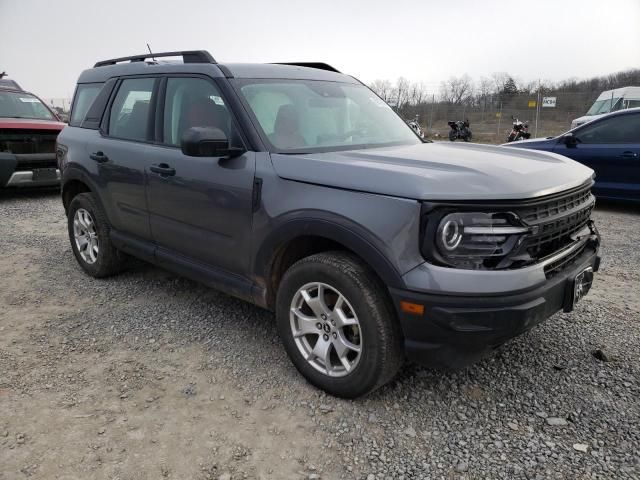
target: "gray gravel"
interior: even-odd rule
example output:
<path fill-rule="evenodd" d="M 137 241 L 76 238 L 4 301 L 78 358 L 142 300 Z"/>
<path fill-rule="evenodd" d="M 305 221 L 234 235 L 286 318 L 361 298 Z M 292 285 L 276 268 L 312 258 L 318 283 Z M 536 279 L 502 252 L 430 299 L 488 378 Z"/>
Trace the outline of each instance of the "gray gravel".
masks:
<path fill-rule="evenodd" d="M 396 381 L 358 402 L 334 399 L 308 386 L 288 361 L 277 336 L 271 313 L 134 260 L 126 273 L 107 280 L 95 280 L 85 276 L 75 264 L 65 234 L 66 225 L 58 195 L 44 193 L 4 194 L 0 198 L 0 253 L 7 256 L 18 247 L 30 249 L 42 279 L 33 287 L 43 298 L 62 297 L 72 292 L 87 300 L 77 311 L 54 313 L 30 333 L 32 340 L 46 345 L 50 336 L 63 336 L 65 355 L 77 352 L 107 352 L 117 347 L 126 349 L 134 360 L 148 352 L 176 352 L 195 346 L 206 351 L 200 369 L 216 369 L 251 403 L 268 391 L 279 392 L 272 400 L 303 415 L 321 442 L 318 465 L 303 464 L 297 478 L 418 479 L 437 478 L 483 479 L 640 478 L 640 304 L 637 293 L 640 286 L 640 210 L 617 205 L 599 206 L 594 216 L 604 239 L 604 262 L 593 291 L 572 314 L 557 314 L 546 323 L 506 345 L 490 357 L 460 372 L 441 372 L 407 364 Z M 0 388 L 19 388 L 26 394 L 49 383 L 54 390 L 58 380 L 41 371 L 26 375 L 18 367 L 23 360 L 0 343 L 0 363 L 10 367 L 0 375 Z M 199 395 L 199 385 L 176 385 L 185 401 Z M 77 382 L 66 386 L 70 398 L 84 387 L 80 371 Z M 15 294 L 11 305 L 27 305 L 27 299 Z M 606 362 L 592 355 L 598 348 L 606 354 Z M 232 478 L 230 473 L 215 469 L 224 478 Z M 136 389 L 133 379 L 127 388 Z"/>

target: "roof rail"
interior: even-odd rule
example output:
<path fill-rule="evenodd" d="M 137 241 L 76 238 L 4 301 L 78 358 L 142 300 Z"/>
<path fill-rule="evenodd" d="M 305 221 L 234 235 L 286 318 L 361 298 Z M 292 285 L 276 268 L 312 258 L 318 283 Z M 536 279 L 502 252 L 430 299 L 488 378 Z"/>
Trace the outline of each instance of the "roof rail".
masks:
<path fill-rule="evenodd" d="M 342 73 L 340 71 L 333 67 L 325 63 L 319 62 L 277 62 L 274 64 L 284 65 L 288 65 L 305 67 L 319 69 L 338 73 Z"/>
<path fill-rule="evenodd" d="M 117 64 L 118 63 L 127 61 L 132 62 L 143 62 L 147 59 L 151 58 L 152 59 L 159 57 L 176 57 L 181 56 L 184 63 L 209 63 L 213 64 L 217 63 L 210 53 L 205 50 L 195 50 L 191 51 L 181 51 L 171 52 L 151 53 L 111 59 L 102 61 L 95 63 L 94 68 L 104 66 Z"/>

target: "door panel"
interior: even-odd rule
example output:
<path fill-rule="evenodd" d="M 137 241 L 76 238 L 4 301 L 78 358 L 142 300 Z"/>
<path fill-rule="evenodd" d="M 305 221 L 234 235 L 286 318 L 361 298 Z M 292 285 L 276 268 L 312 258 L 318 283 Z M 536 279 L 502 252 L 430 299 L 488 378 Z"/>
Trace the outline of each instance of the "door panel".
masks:
<path fill-rule="evenodd" d="M 102 185 L 102 190 L 106 196 L 104 201 L 111 224 L 116 229 L 150 241 L 151 237 L 145 189 L 146 185 L 145 165 L 148 148 L 146 144 L 119 140 L 106 137 L 100 137 L 96 130 L 96 140 L 89 144 L 88 155 L 101 152 L 109 159 L 97 165 L 99 173 L 98 178 Z"/>
<path fill-rule="evenodd" d="M 169 176 L 147 170 L 150 222 L 154 240 L 159 246 L 210 265 L 219 267 L 233 273 L 245 274 L 249 267 L 253 180 L 255 169 L 255 153 L 249 152 L 234 159 L 187 157 L 178 149 L 167 147 L 152 147 L 147 166 L 165 164 L 175 169 L 175 175 Z"/>
<path fill-rule="evenodd" d="M 96 131 L 95 140 L 88 143 L 88 156 L 98 164 L 99 178 L 106 196 L 105 204 L 114 229 L 151 241 L 151 232 L 149 222 L 146 195 L 146 176 L 145 172 L 146 158 L 149 148 L 147 142 L 151 140 L 152 124 L 151 106 L 154 100 L 153 95 L 157 82 L 156 78 L 145 77 L 123 79 L 119 86 L 109 110 L 107 133 L 103 136 Z"/>
<path fill-rule="evenodd" d="M 152 237 L 158 246 L 192 260 L 233 273 L 243 275 L 248 271 L 250 259 L 253 185 L 255 169 L 255 153 L 249 152 L 235 158 L 193 157 L 184 155 L 179 147 L 181 136 L 191 127 L 213 127 L 222 130 L 232 143 L 237 142 L 236 127 L 216 85 L 208 79 L 193 77 L 167 77 L 162 113 L 162 141 L 165 145 L 152 147 L 147 159 L 148 197 Z"/>

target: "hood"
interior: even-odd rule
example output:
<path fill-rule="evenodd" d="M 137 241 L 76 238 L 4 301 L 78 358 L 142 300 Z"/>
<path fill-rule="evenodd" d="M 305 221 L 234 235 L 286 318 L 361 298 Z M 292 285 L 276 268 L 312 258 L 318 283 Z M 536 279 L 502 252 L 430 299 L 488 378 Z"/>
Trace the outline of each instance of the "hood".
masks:
<path fill-rule="evenodd" d="M 525 199 L 552 194 L 582 185 L 592 177 L 593 173 L 591 169 L 560 155 L 541 151 L 472 144 L 458 144 L 442 142 L 326 153 L 302 154 L 272 154 L 272 161 L 276 172 L 281 178 L 334 187 L 419 200 L 480 200 Z"/>
<path fill-rule="evenodd" d="M 521 146 L 525 148 L 529 148 L 535 145 L 555 145 L 558 141 L 558 137 L 538 137 L 540 138 L 535 138 L 520 140 L 512 142 L 504 143 L 500 146 L 517 147 Z"/>
<path fill-rule="evenodd" d="M 24 118 L 18 118 L 0 117 L 0 129 L 22 129 L 45 130 L 55 130 L 60 131 L 67 125 L 62 122 L 51 120 L 30 119 Z"/>

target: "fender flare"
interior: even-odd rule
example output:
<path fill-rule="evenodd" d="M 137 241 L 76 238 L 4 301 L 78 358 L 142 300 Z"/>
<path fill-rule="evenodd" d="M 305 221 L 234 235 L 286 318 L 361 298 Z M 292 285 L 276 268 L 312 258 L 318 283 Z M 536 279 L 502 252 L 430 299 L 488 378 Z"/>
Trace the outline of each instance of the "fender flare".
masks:
<path fill-rule="evenodd" d="M 88 173 L 84 169 L 70 165 L 69 165 L 62 171 L 61 186 L 61 198 L 64 203 L 64 194 L 68 184 L 73 181 L 79 181 L 85 184 L 95 196 L 98 202 L 104 211 L 104 206 L 98 193 L 99 189 Z M 66 205 L 65 210 L 66 212 Z"/>
<path fill-rule="evenodd" d="M 272 261 L 275 253 L 282 245 L 298 237 L 313 236 L 323 238 L 337 242 L 358 255 L 368 264 L 388 287 L 402 288 L 404 284 L 401 275 L 379 248 L 366 239 L 366 230 L 362 227 L 355 224 L 340 216 L 328 215 L 291 219 L 281 223 L 266 236 L 256 253 L 253 264 L 253 270 L 258 278 L 267 279 L 271 278 Z"/>

